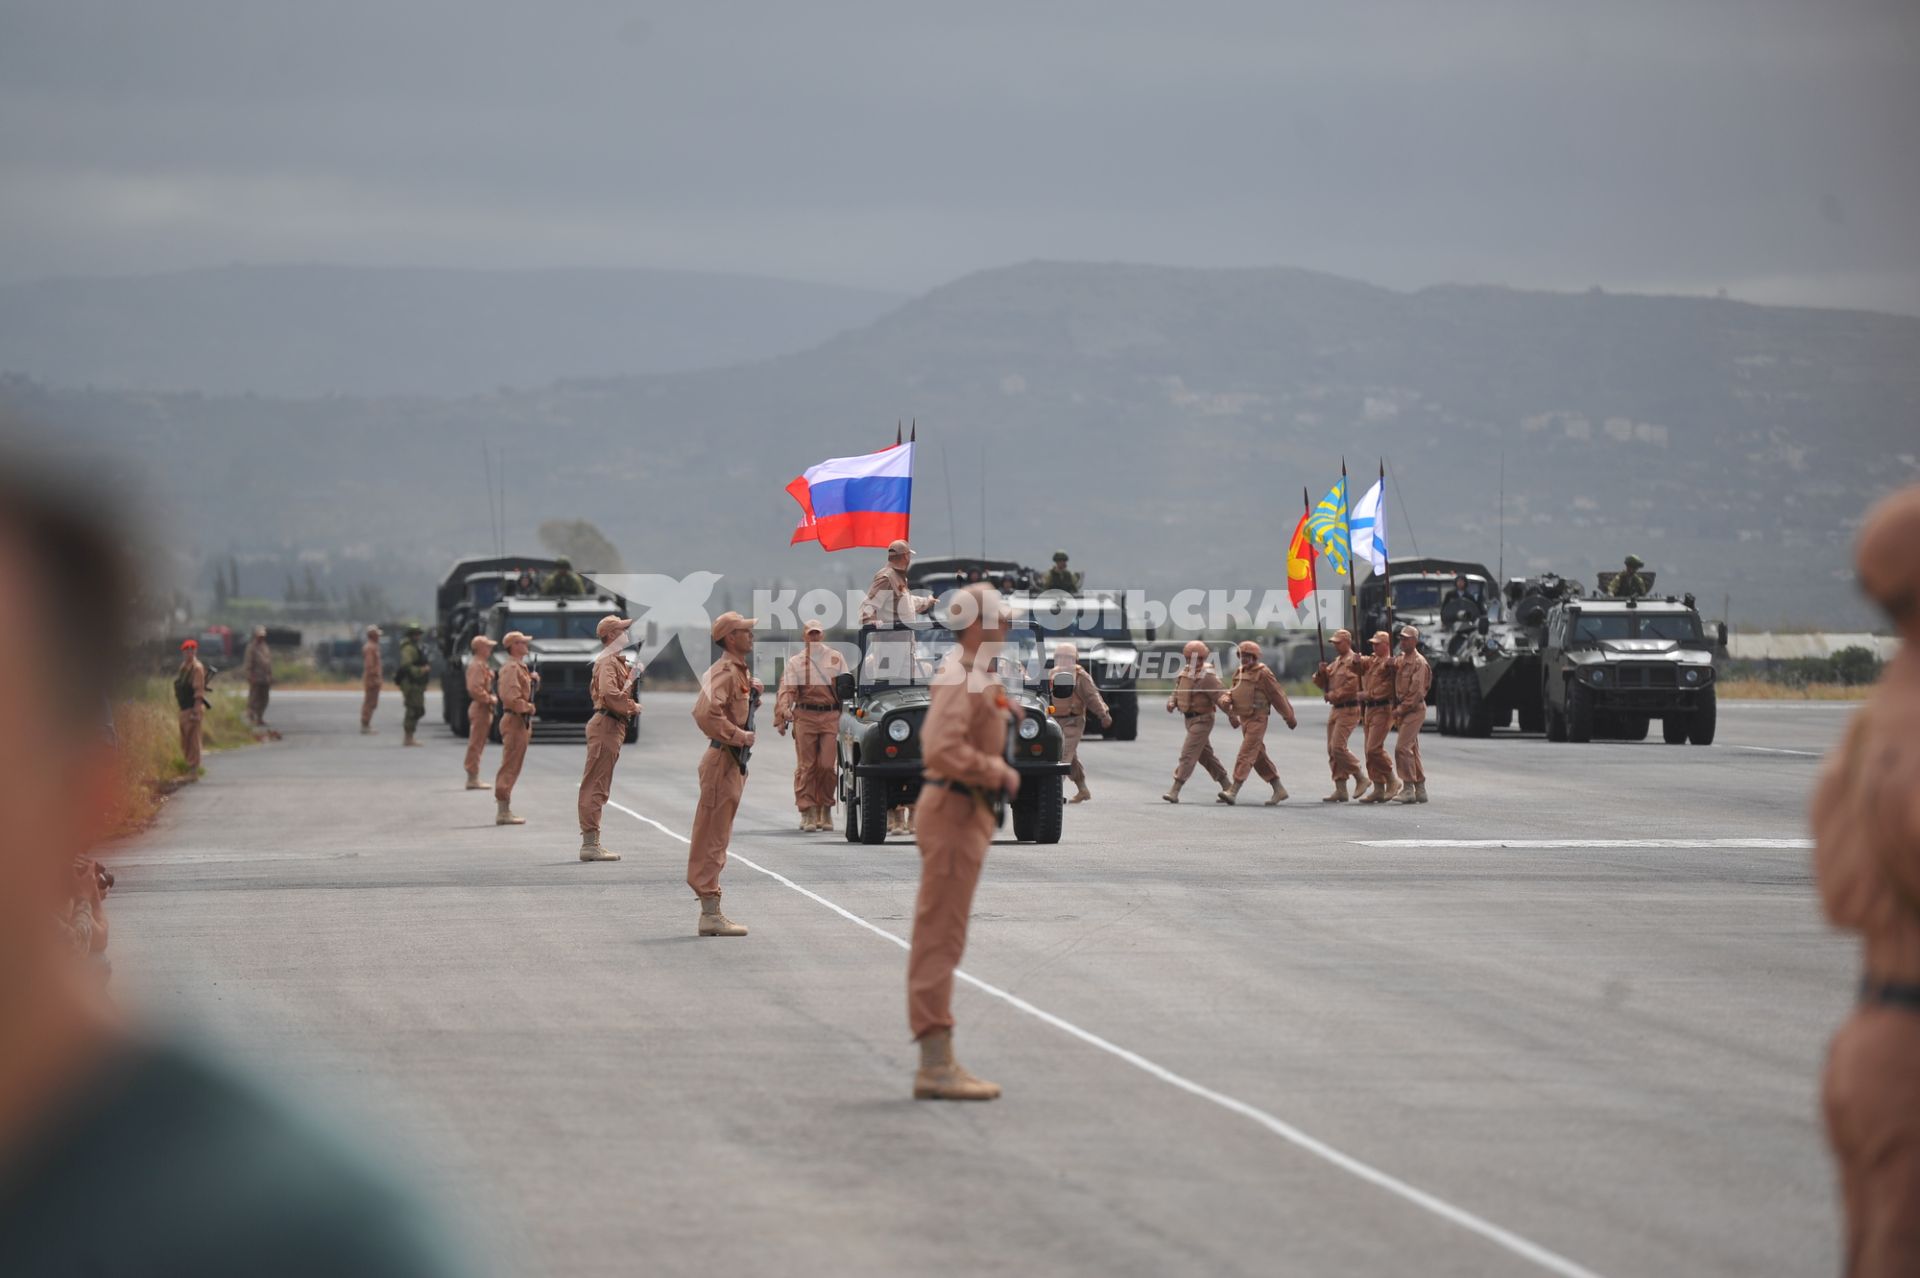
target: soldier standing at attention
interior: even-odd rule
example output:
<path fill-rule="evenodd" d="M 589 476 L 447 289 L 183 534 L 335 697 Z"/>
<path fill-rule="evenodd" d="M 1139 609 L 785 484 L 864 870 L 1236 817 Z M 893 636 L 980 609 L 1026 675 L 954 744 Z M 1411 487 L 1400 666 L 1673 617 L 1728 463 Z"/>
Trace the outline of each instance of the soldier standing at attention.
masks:
<path fill-rule="evenodd" d="M 1272 792 L 1265 806 L 1277 805 L 1289 797 L 1264 744 L 1271 712 L 1276 708 L 1290 730 L 1297 728 L 1297 720 L 1289 699 L 1271 669 L 1263 664 L 1258 643 L 1248 639 L 1237 646 L 1240 662 L 1227 695 L 1229 721 L 1238 725 L 1244 735 L 1233 771 L 1231 786 L 1216 797 L 1218 802 L 1234 804 L 1247 776 L 1255 772 L 1272 786 Z"/>
<path fill-rule="evenodd" d="M 267 642 L 265 626 L 255 626 L 244 656 L 243 667 L 248 689 L 247 719 L 252 725 L 264 727 L 264 715 L 268 705 L 273 674 L 271 654 Z"/>
<path fill-rule="evenodd" d="M 999 1086 L 971 1075 L 953 1058 L 951 998 L 955 972 L 963 955 L 973 897 L 996 826 L 995 796 L 1017 794 L 1020 778 L 1004 757 L 1010 709 L 1006 686 L 990 674 L 990 649 L 1004 641 L 1011 618 L 1002 596 L 991 585 L 971 584 L 950 595 L 944 617 L 959 641 L 933 678 L 931 699 L 923 728 L 924 775 L 916 840 L 922 860 L 907 975 L 909 1025 L 921 1051 L 913 1092 L 916 1100 L 991 1100 L 1001 1095 Z"/>
<path fill-rule="evenodd" d="M 1090 711 L 1101 721 L 1103 728 L 1111 728 L 1112 717 L 1091 676 L 1077 661 L 1077 644 L 1062 641 L 1056 647 L 1054 669 L 1050 684 L 1052 715 L 1063 731 L 1063 761 L 1070 765 L 1069 777 L 1076 786 L 1076 793 L 1068 802 L 1077 803 L 1089 800 L 1092 796 L 1086 784 L 1084 767 L 1078 758 L 1078 749 L 1084 733 L 1086 716 Z"/>
<path fill-rule="evenodd" d="M 362 652 L 363 662 L 363 699 L 361 711 L 361 734 L 369 735 L 375 732 L 370 723 L 379 699 L 383 677 L 380 643 L 382 633 L 377 626 L 370 625 L 366 629 Z"/>
<path fill-rule="evenodd" d="M 1184 663 L 1176 677 L 1174 690 L 1167 700 L 1167 712 L 1184 714 L 1185 734 L 1169 791 L 1162 796 L 1164 801 L 1177 804 L 1181 790 L 1197 764 L 1205 769 L 1223 794 L 1230 785 L 1229 775 L 1209 742 L 1218 710 L 1228 708 L 1225 690 L 1211 661 L 1205 641 L 1193 639 L 1183 646 Z"/>
<path fill-rule="evenodd" d="M 755 734 L 746 725 L 764 687 L 749 669 L 754 620 L 729 610 L 711 623 L 710 638 L 723 649 L 720 657 L 701 678 L 701 689 L 691 714 L 710 742 L 698 766 L 699 797 L 691 833 L 687 882 L 701 902 L 698 936 L 744 937 L 748 929 L 729 920 L 721 910 L 720 878 L 725 865 L 732 827 L 744 790 L 747 769 L 740 752 L 754 746 Z"/>
<path fill-rule="evenodd" d="M 860 610 L 860 619 L 863 629 L 890 628 L 904 623 L 929 609 L 934 601 L 930 598 L 909 594 L 906 574 L 914 553 L 906 540 L 895 540 L 888 545 L 886 564 L 875 573 Z"/>
<path fill-rule="evenodd" d="M 1828 921 L 1863 938 L 1858 1007 L 1833 1037 L 1824 1073 L 1822 1102 L 1828 1139 L 1838 1165 L 1845 1216 L 1845 1273 L 1851 1278 L 1891 1278 L 1920 1273 L 1920 800 L 1920 579 L 1920 486 L 1909 486 L 1880 501 L 1867 513 L 1855 552 L 1860 588 L 1887 613 L 1902 641 L 1872 696 L 1854 712 L 1842 745 L 1829 757 L 1813 796 L 1814 870 Z"/>
<path fill-rule="evenodd" d="M 556 568 L 544 578 L 540 585 L 540 594 L 551 597 L 567 597 L 588 594 L 588 586 L 584 579 L 574 571 L 569 558 L 565 556 L 560 556 L 555 559 Z"/>
<path fill-rule="evenodd" d="M 803 646 L 797 660 L 789 659 L 783 671 L 774 710 L 775 729 L 784 736 L 791 724 L 796 748 L 795 801 L 801 815 L 800 830 L 808 832 L 834 829 L 833 811 L 837 795 L 837 737 L 840 709 L 833 686 L 836 677 L 848 668 L 841 654 L 823 644 L 824 626 L 818 621 L 807 621 L 803 631 Z"/>
<path fill-rule="evenodd" d="M 1365 765 L 1371 789 L 1363 789 L 1359 802 L 1384 803 L 1396 797 L 1402 788 L 1393 771 L 1393 765 L 1385 744 L 1394 716 L 1394 670 L 1389 636 L 1382 630 L 1372 637 L 1373 655 L 1353 658 L 1361 678 L 1361 706 L 1364 718 Z"/>
<path fill-rule="evenodd" d="M 506 633 L 500 642 L 506 657 L 497 675 L 497 698 L 501 713 L 500 726 L 502 753 L 493 788 L 496 801 L 496 825 L 523 825 L 526 821 L 511 811 L 512 791 L 522 768 L 535 708 L 533 697 L 535 678 L 523 663 L 530 646 L 530 637 L 517 630 Z"/>
<path fill-rule="evenodd" d="M 1641 598 L 1649 594 L 1649 586 L 1645 578 L 1638 570 L 1645 565 L 1637 555 L 1629 554 L 1624 559 L 1624 570 L 1615 576 L 1608 594 L 1614 598 Z"/>
<path fill-rule="evenodd" d="M 641 671 L 622 659 L 632 619 L 608 614 L 596 624 L 596 637 L 604 647 L 594 663 L 589 692 L 594 709 L 586 729 L 587 753 L 576 805 L 581 835 L 579 859 L 586 862 L 619 860 L 619 854 L 600 845 L 601 819 L 609 794 L 613 775 L 628 729 L 642 709 L 633 694 Z"/>
<path fill-rule="evenodd" d="M 417 726 L 425 714 L 425 694 L 431 677 L 431 666 L 421 639 L 423 630 L 416 622 L 406 627 L 394 679 L 403 696 L 403 745 L 410 747 L 419 745 L 415 735 Z"/>
<path fill-rule="evenodd" d="M 1332 637 L 1337 652 L 1333 662 L 1321 662 L 1313 677 L 1314 683 L 1322 689 L 1329 707 L 1327 727 L 1327 752 L 1335 790 L 1321 802 L 1348 802 L 1347 782 L 1350 777 L 1356 781 L 1355 799 L 1365 790 L 1360 762 L 1349 747 L 1351 734 L 1362 718 L 1359 659 L 1353 651 L 1351 633 L 1345 629 L 1337 629 Z"/>
<path fill-rule="evenodd" d="M 1401 628 L 1401 651 L 1394 663 L 1394 682 L 1395 766 L 1404 791 L 1396 801 L 1405 804 L 1427 803 L 1423 761 L 1420 751 L 1420 734 L 1426 715 L 1426 697 L 1431 685 L 1431 666 L 1418 649 L 1418 629 L 1411 624 Z"/>
<path fill-rule="evenodd" d="M 179 723 L 182 752 L 190 774 L 196 776 L 201 774 L 202 738 L 206 701 L 207 670 L 197 657 L 198 640 L 186 639 L 181 646 L 183 657 L 174 679 L 174 688 L 179 710 Z"/>
<path fill-rule="evenodd" d="M 1052 566 L 1043 578 L 1041 585 L 1042 592 L 1056 590 L 1071 593 L 1079 592 L 1083 575 L 1070 569 L 1068 553 L 1063 549 L 1055 552 L 1052 558 Z"/>
<path fill-rule="evenodd" d="M 495 646 L 495 641 L 485 635 L 476 635 L 470 643 L 471 657 L 465 672 L 465 688 L 470 701 L 468 742 L 464 760 L 466 779 L 465 790 L 486 790 L 491 788 L 479 779 L 479 770 L 494 718 L 494 708 L 500 702 L 491 690 L 492 678 L 490 658 Z"/>

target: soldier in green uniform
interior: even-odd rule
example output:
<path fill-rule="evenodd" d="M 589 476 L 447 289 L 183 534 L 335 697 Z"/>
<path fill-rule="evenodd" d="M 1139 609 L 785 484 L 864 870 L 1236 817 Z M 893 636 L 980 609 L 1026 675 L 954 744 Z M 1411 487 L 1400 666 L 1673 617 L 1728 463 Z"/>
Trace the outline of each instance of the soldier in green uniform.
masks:
<path fill-rule="evenodd" d="M 1055 552 L 1052 558 L 1052 566 L 1043 579 L 1041 587 L 1042 591 L 1059 590 L 1071 593 L 1079 591 L 1083 574 L 1070 569 L 1068 565 L 1069 554 L 1063 549 Z"/>
<path fill-rule="evenodd" d="M 1644 576 L 1638 571 L 1643 565 L 1643 561 L 1637 555 L 1629 554 L 1624 559 L 1624 570 L 1615 576 L 1610 591 L 1611 596 L 1618 598 L 1640 598 L 1649 594 L 1649 586 Z"/>
<path fill-rule="evenodd" d="M 540 593 L 545 596 L 560 597 L 583 595 L 590 591 L 584 578 L 574 571 L 568 557 L 561 556 L 556 558 L 556 568 L 540 582 Z"/>
<path fill-rule="evenodd" d="M 431 676 L 431 666 L 421 639 L 423 632 L 420 624 L 410 623 L 405 629 L 397 668 L 393 677 L 396 685 L 402 693 L 404 706 L 404 746 L 419 745 L 415 737 L 416 727 L 425 714 L 425 695 Z"/>

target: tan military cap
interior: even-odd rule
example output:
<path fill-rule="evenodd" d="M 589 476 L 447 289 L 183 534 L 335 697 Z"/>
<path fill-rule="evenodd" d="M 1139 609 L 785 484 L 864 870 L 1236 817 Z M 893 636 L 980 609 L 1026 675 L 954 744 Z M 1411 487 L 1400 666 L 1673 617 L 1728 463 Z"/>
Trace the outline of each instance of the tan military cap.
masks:
<path fill-rule="evenodd" d="M 267 633 L 267 628 L 263 625 L 257 625 L 253 628 L 252 635 L 256 638 L 264 638 Z"/>
<path fill-rule="evenodd" d="M 1415 626 L 1409 625 L 1404 625 L 1399 632 L 1400 636 L 1406 638 L 1418 638 L 1419 632 Z"/>
<path fill-rule="evenodd" d="M 477 654 L 495 647 L 495 641 L 489 636 L 482 634 L 474 636 L 470 644 L 470 650 Z"/>
<path fill-rule="evenodd" d="M 1334 631 L 1332 637 L 1337 640 L 1343 637 L 1352 642 L 1352 634 L 1347 628 L 1339 628 Z"/>
<path fill-rule="evenodd" d="M 1257 642 L 1250 640 L 1245 640 L 1236 645 L 1236 651 L 1243 656 L 1251 656 L 1257 659 L 1262 654 Z"/>
<path fill-rule="evenodd" d="M 1868 510 L 1856 547 L 1856 568 L 1862 589 L 1897 619 L 1909 613 L 1920 599 L 1920 485 L 1910 486 L 1888 495 Z"/>
<path fill-rule="evenodd" d="M 1055 650 L 1056 667 L 1064 667 L 1077 664 L 1078 652 L 1076 643 L 1065 641 L 1057 643 Z"/>
<path fill-rule="evenodd" d="M 710 630 L 710 638 L 714 643 L 722 642 L 729 634 L 742 630 L 751 630 L 758 620 L 746 617 L 735 611 L 729 611 L 722 614 L 713 621 Z"/>
<path fill-rule="evenodd" d="M 810 638 L 821 637 L 825 632 L 823 623 L 816 618 L 803 623 L 803 635 Z"/>
<path fill-rule="evenodd" d="M 978 621 L 998 621 L 1007 615 L 1007 608 L 1002 594 L 990 584 L 976 582 L 960 587 L 951 594 L 943 611 L 943 620 L 948 627 L 957 632 Z"/>
<path fill-rule="evenodd" d="M 1376 632 L 1372 637 L 1372 642 L 1386 641 L 1391 643 L 1391 637 L 1386 631 L 1382 630 Z"/>
<path fill-rule="evenodd" d="M 527 633 L 516 630 L 505 633 L 500 642 L 501 646 L 510 646 L 517 642 L 531 642 L 531 638 Z"/>
<path fill-rule="evenodd" d="M 369 625 L 365 631 L 366 636 L 370 638 L 376 638 L 381 637 L 382 632 L 378 626 L 373 625 Z"/>
<path fill-rule="evenodd" d="M 890 557 L 901 554 L 911 555 L 914 553 L 908 542 L 897 538 L 887 546 L 887 553 Z"/>
<path fill-rule="evenodd" d="M 607 615 L 596 624 L 596 636 L 603 643 L 609 642 L 615 636 L 630 628 L 633 623 L 632 619 L 621 617 L 617 615 Z"/>
<path fill-rule="evenodd" d="M 1202 640 L 1194 639 L 1186 642 L 1182 647 L 1183 656 L 1190 660 L 1205 658 L 1209 653 L 1208 645 Z"/>

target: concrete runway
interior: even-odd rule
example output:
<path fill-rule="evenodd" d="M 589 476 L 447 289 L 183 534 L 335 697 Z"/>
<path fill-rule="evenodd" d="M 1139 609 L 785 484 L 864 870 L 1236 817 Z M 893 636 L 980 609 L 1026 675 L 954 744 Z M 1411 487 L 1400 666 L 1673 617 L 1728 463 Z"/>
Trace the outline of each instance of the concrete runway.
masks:
<path fill-rule="evenodd" d="M 782 1273 L 1805 1275 L 1837 1268 L 1837 1214 L 1815 1104 L 1824 1040 L 1849 1005 L 1855 949 L 1823 927 L 1810 883 L 1803 809 L 1821 754 L 1839 737 L 1848 706 L 1766 703 L 1723 706 L 1714 748 L 1426 738 L 1431 804 L 1327 807 L 1321 707 L 1272 746 L 1294 800 L 1280 808 L 1216 806 L 1202 775 L 1178 808 L 1161 803 L 1178 731 L 1155 707 L 1135 743 L 1087 743 L 1094 803 L 1071 808 L 1060 846 L 995 845 L 976 906 L 966 970 L 957 1005 L 960 1059 L 1008 1090 L 991 1106 L 912 1103 L 902 949 L 919 868 L 909 843 L 867 848 L 793 829 L 790 743 L 764 732 L 726 876 L 728 912 L 754 930 L 746 941 L 699 940 L 683 870 L 700 746 L 684 695 L 650 694 L 641 739 L 621 760 L 607 834 L 623 863 L 579 864 L 574 805 L 583 747 L 536 744 L 514 802 L 527 827 L 495 828 L 491 796 L 461 791 L 460 748 L 430 711 L 423 750 L 400 749 L 397 697 L 383 699 L 375 738 L 356 734 L 357 693 L 276 696 L 281 743 L 210 758 L 211 776 L 170 803 L 155 831 L 122 854 L 111 908 L 116 981 L 147 1009 L 198 1024 L 295 1094 L 360 1114 L 503 1273 Z"/>

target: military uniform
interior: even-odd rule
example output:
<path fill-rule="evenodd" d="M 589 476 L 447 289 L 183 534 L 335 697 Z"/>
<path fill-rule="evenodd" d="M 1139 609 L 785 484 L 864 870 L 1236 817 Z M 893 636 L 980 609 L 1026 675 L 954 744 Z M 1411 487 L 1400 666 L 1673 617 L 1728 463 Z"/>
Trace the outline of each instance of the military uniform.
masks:
<path fill-rule="evenodd" d="M 243 663 L 244 676 L 248 685 L 248 702 L 247 717 L 255 726 L 264 726 L 264 716 L 268 706 L 273 675 L 271 655 L 264 632 L 256 631 L 245 652 Z"/>
<path fill-rule="evenodd" d="M 1846 1220 L 1844 1272 L 1851 1278 L 1885 1278 L 1920 1274 L 1920 805 L 1914 798 L 1920 783 L 1920 627 L 1920 485 L 1885 498 L 1866 515 L 1857 552 L 1860 584 L 1892 617 L 1903 641 L 1870 699 L 1855 711 L 1842 744 L 1828 760 L 1813 796 L 1814 870 L 1826 916 L 1835 926 L 1861 934 L 1863 968 L 1859 1004 L 1832 1039 L 1823 1081 L 1822 1102 L 1828 1138 L 1837 1162 Z"/>
<path fill-rule="evenodd" d="M 1349 744 L 1352 733 L 1362 719 L 1360 657 L 1350 650 L 1339 653 L 1314 674 L 1313 681 L 1322 689 L 1329 708 L 1326 747 L 1335 790 L 1323 802 L 1348 802 L 1347 781 L 1352 778 L 1357 784 L 1363 776 L 1360 760 L 1353 754 Z M 1336 647 L 1347 631 L 1336 631 Z"/>
<path fill-rule="evenodd" d="M 1183 649 L 1186 662 L 1176 677 L 1174 689 L 1167 701 L 1167 711 L 1184 715 L 1185 727 L 1181 750 L 1174 770 L 1172 788 L 1162 797 L 1167 802 L 1178 803 L 1180 791 L 1197 765 L 1203 767 L 1223 794 L 1230 785 L 1230 776 L 1211 746 L 1210 739 L 1218 711 L 1226 705 L 1225 689 L 1214 666 L 1207 658 L 1205 642 L 1193 639 Z"/>
<path fill-rule="evenodd" d="M 361 734 L 371 734 L 374 730 L 371 726 L 371 720 L 377 706 L 383 681 L 382 660 L 379 642 L 382 633 L 376 628 L 369 627 L 362 651 L 363 665 L 363 696 L 360 719 Z"/>
<path fill-rule="evenodd" d="M 1384 637 L 1382 633 L 1376 635 L 1376 653 L 1371 656 L 1355 656 L 1352 661 L 1359 672 L 1364 731 L 1365 766 L 1371 789 L 1361 801 L 1371 803 L 1381 803 L 1397 796 L 1400 787 L 1394 775 L 1392 760 L 1386 748 L 1386 741 L 1394 719 L 1394 675 L 1391 656 L 1378 650 Z"/>
<path fill-rule="evenodd" d="M 721 877 L 726 861 L 733 823 L 743 795 L 746 771 L 735 750 L 753 745 L 753 736 L 746 727 L 752 707 L 763 688 L 750 670 L 746 653 L 729 646 L 736 634 L 751 636 L 754 620 L 729 611 L 712 622 L 711 639 L 723 646 L 722 656 L 704 673 L 691 716 L 709 742 L 698 764 L 699 796 L 691 832 L 687 882 L 700 901 L 702 911 L 698 931 L 700 936 L 745 936 L 748 929 L 733 923 L 721 912 Z"/>
<path fill-rule="evenodd" d="M 620 656 L 632 620 L 613 615 L 602 618 L 595 632 L 604 649 L 594 663 L 589 690 L 594 711 L 586 727 L 587 753 L 577 801 L 577 812 L 582 839 L 578 857 L 583 861 L 619 860 L 619 854 L 600 845 L 601 817 L 609 795 L 613 774 L 629 727 L 642 710 L 633 693 L 640 672 Z"/>
<path fill-rule="evenodd" d="M 197 657 L 197 641 L 189 640 L 182 645 L 185 656 L 175 678 L 176 699 L 179 704 L 179 727 L 182 752 L 189 771 L 197 775 L 202 765 L 204 714 L 206 702 L 207 670 Z"/>
<path fill-rule="evenodd" d="M 1637 598 L 1644 597 L 1651 591 L 1648 582 L 1637 570 L 1644 565 L 1637 557 L 1628 556 L 1623 571 L 1615 575 L 1609 590 L 1610 596 L 1618 598 Z"/>
<path fill-rule="evenodd" d="M 1064 739 L 1062 761 L 1070 764 L 1069 777 L 1077 787 L 1071 802 L 1078 803 L 1092 798 L 1086 785 L 1084 767 L 1078 758 L 1078 750 L 1084 734 L 1087 714 L 1091 713 L 1106 726 L 1111 726 L 1111 715 L 1090 674 L 1077 663 L 1077 645 L 1063 642 L 1057 645 L 1054 670 L 1049 684 L 1050 704 L 1054 721 L 1061 727 Z M 1070 689 L 1065 696 L 1059 695 L 1062 687 Z"/>
<path fill-rule="evenodd" d="M 833 829 L 833 810 L 837 800 L 837 734 L 841 710 L 833 686 L 835 678 L 848 669 L 843 655 L 819 641 L 825 632 L 815 623 L 809 623 L 800 655 L 786 662 L 773 711 L 776 730 L 792 729 L 796 752 L 794 794 L 803 832 Z"/>
<path fill-rule="evenodd" d="M 1062 554 L 1056 554 L 1053 564 L 1043 578 L 1040 587 L 1042 591 L 1061 591 L 1069 593 L 1078 593 L 1084 575 L 1069 568 L 1067 558 Z"/>
<path fill-rule="evenodd" d="M 1394 762 L 1403 790 L 1397 802 L 1408 804 L 1427 802 L 1423 761 L 1420 751 L 1420 735 L 1426 715 L 1426 700 L 1432 677 L 1430 664 L 1414 645 L 1418 632 L 1411 626 L 1401 631 L 1404 642 L 1400 654 L 1393 659 L 1393 709 L 1395 736 Z"/>
<path fill-rule="evenodd" d="M 540 583 L 540 594 L 552 597 L 568 597 L 589 594 L 589 587 L 584 578 L 574 571 L 569 560 L 564 557 L 556 560 L 557 568 L 548 574 Z"/>
<path fill-rule="evenodd" d="M 403 726 L 403 745 L 416 746 L 415 734 L 418 723 L 425 717 L 425 696 L 432 669 L 421 640 L 421 630 L 417 627 L 410 627 L 401 646 L 398 666 L 393 680 L 402 692 L 404 709 Z"/>
<path fill-rule="evenodd" d="M 921 1064 L 915 1080 L 916 1099 L 988 1100 L 999 1096 L 999 1087 L 972 1076 L 954 1061 L 951 1047 L 953 978 L 964 952 L 972 902 L 996 826 L 993 797 L 1017 786 L 1018 779 L 1004 757 L 1011 708 L 1005 685 L 977 664 L 988 659 L 963 645 L 949 653 L 933 680 L 929 707 L 921 733 L 924 768 L 916 837 L 922 863 L 907 970 L 907 1003 L 910 1028 L 921 1049 Z M 973 631 L 980 618 L 1001 619 L 1005 605 L 992 587 L 973 585 L 962 588 L 971 602 L 950 604 L 949 621 Z"/>
<path fill-rule="evenodd" d="M 933 605 L 933 599 L 910 594 L 904 567 L 897 564 L 893 560 L 910 560 L 913 552 L 905 541 L 895 540 L 888 548 L 889 561 L 874 574 L 860 608 L 860 621 L 863 628 L 892 628 L 926 611 Z"/>
<path fill-rule="evenodd" d="M 535 711 L 533 675 L 524 664 L 524 652 L 514 651 L 529 642 L 529 637 L 517 630 L 504 635 L 500 644 L 506 650 L 506 658 L 497 675 L 497 694 L 500 711 L 501 759 L 494 783 L 497 825 L 523 825 L 526 821 L 511 811 L 512 792 L 522 768 L 530 736 L 532 719 Z"/>
<path fill-rule="evenodd" d="M 1290 729 L 1298 727 L 1295 712 L 1272 670 L 1258 660 L 1258 646 L 1248 641 L 1239 646 L 1243 662 L 1235 672 L 1227 697 L 1228 718 L 1237 722 L 1242 732 L 1242 741 L 1232 773 L 1232 785 L 1216 798 L 1232 805 L 1247 777 L 1255 772 L 1273 788 L 1267 806 L 1284 801 L 1289 796 L 1264 745 L 1271 714 L 1277 710 Z"/>
<path fill-rule="evenodd" d="M 492 726 L 497 699 L 491 690 L 492 676 L 490 657 L 495 644 L 488 636 L 476 635 L 470 643 L 471 658 L 465 671 L 465 689 L 469 699 L 469 728 L 467 748 L 463 762 L 467 790 L 485 790 L 490 788 L 479 779 L 479 770 Z"/>

